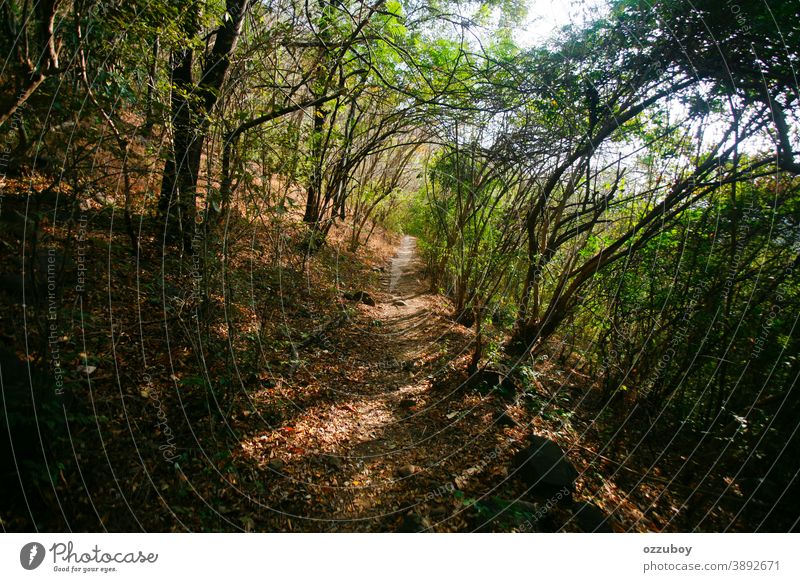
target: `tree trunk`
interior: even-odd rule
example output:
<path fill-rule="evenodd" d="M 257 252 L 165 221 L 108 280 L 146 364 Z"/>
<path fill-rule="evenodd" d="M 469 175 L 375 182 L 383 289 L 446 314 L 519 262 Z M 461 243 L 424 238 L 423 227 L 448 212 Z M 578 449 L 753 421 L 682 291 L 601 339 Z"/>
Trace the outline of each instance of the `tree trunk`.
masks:
<path fill-rule="evenodd" d="M 165 161 L 159 204 L 159 212 L 164 224 L 165 233 L 169 242 L 185 240 L 188 233 L 190 206 L 194 206 L 194 190 L 197 182 L 192 179 L 199 170 L 199 159 L 196 169 L 193 173 L 190 164 L 193 136 L 193 118 L 196 114 L 186 95 L 192 95 L 194 86 L 192 75 L 193 51 L 186 49 L 180 53 L 172 55 L 172 93 L 171 97 L 172 139 L 172 151 Z"/>
<path fill-rule="evenodd" d="M 311 227 L 312 231 L 319 227 L 322 193 L 322 170 L 323 162 L 322 158 L 323 152 L 322 146 L 324 126 L 326 118 L 326 110 L 321 106 L 315 106 L 313 112 L 311 159 L 314 166 L 307 187 L 307 195 L 306 206 L 303 221 Z"/>
<path fill-rule="evenodd" d="M 160 37 L 156 36 L 153 42 L 152 51 L 152 59 L 148 73 L 148 79 L 146 111 L 146 120 L 144 129 L 149 132 L 155 123 L 154 104 L 156 97 L 156 92 L 158 72 L 158 63 L 160 56 Z"/>
<path fill-rule="evenodd" d="M 195 84 L 192 76 L 193 52 L 185 48 L 173 62 L 172 74 L 173 92 L 171 100 L 173 131 L 172 153 L 165 162 L 159 204 L 159 210 L 167 239 L 173 242 L 181 240 L 185 246 L 190 245 L 196 213 L 196 200 L 202 150 L 209 128 L 209 118 L 217 103 L 230 65 L 230 59 L 238 41 L 250 0 L 226 0 L 226 17 L 216 32 L 216 39 L 201 74 L 199 83 Z M 197 19 L 190 26 L 189 36 L 195 36 L 199 30 Z"/>
<path fill-rule="evenodd" d="M 27 36 L 27 27 L 32 26 L 31 22 L 35 16 L 37 28 L 35 34 L 41 49 L 41 54 L 35 61 L 35 67 L 27 53 L 28 39 L 25 39 L 26 54 L 20 56 L 20 66 L 26 71 L 19 76 L 27 78 L 26 82 L 18 86 L 15 96 L 4 101 L 0 106 L 0 127 L 8 122 L 36 91 L 46 78 L 58 69 L 58 49 L 54 38 L 55 18 L 61 0 L 40 0 L 34 4 L 34 14 L 23 14 L 23 29 L 22 36 Z"/>

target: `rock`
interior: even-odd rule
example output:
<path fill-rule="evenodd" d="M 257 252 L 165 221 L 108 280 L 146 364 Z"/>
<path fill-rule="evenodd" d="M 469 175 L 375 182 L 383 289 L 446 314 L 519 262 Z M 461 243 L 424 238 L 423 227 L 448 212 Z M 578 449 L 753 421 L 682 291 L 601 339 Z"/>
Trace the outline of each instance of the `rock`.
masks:
<path fill-rule="evenodd" d="M 407 305 L 407 304 L 404 300 L 398 299 L 396 300 L 394 300 L 392 304 L 395 306 L 400 307 L 408 306 Z"/>
<path fill-rule="evenodd" d="M 583 531 L 589 533 L 614 533 L 610 523 L 610 516 L 608 516 L 600 509 L 596 505 L 586 502 L 581 502 L 574 507 L 574 516 L 578 524 Z"/>
<path fill-rule="evenodd" d="M 532 489 L 535 494 L 553 498 L 558 497 L 558 501 L 562 500 L 571 501 L 571 497 L 578 474 L 574 467 L 570 464 L 561 448 L 553 441 L 533 434 L 530 440 L 530 445 L 516 454 L 513 459 L 513 466 L 517 475 L 525 481 Z"/>
<path fill-rule="evenodd" d="M 402 478 L 406 478 L 411 476 L 418 472 L 419 472 L 420 468 L 412 464 L 408 464 L 410 465 L 405 465 L 397 469 L 396 473 L 398 477 Z"/>
<path fill-rule="evenodd" d="M 356 291 L 352 292 L 347 292 L 343 294 L 344 299 L 354 301 L 360 302 L 370 306 L 375 306 L 376 304 L 373 298 L 369 294 L 364 291 Z"/>

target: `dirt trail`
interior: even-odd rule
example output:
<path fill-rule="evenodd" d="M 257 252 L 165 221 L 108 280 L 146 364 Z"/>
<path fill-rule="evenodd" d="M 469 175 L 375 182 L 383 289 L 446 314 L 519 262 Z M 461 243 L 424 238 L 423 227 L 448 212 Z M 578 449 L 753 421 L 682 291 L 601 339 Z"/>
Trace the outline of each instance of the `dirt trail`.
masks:
<path fill-rule="evenodd" d="M 404 236 L 398 248 L 397 254 L 392 260 L 390 272 L 389 293 L 410 294 L 414 294 L 423 292 L 423 285 L 420 279 L 421 267 L 421 262 L 416 251 L 416 238 L 409 236 Z"/>
<path fill-rule="evenodd" d="M 426 363 L 429 349 L 453 326 L 431 312 L 429 285 L 422 275 L 423 264 L 417 253 L 415 238 L 407 236 L 402 239 L 389 270 L 388 296 L 376 306 L 374 312 L 380 325 L 380 332 L 368 334 L 367 345 L 376 348 L 361 355 L 368 375 L 364 385 L 357 388 L 360 398 L 350 405 L 358 411 L 357 427 L 343 450 L 347 467 L 352 471 L 348 487 L 336 490 L 330 502 L 336 509 L 335 514 L 340 521 L 331 529 L 382 531 L 407 528 L 424 529 L 432 525 L 415 507 L 421 502 L 436 497 L 447 491 L 451 477 L 438 470 L 441 451 L 430 444 L 440 429 L 430 417 L 428 406 L 436 404 L 431 398 L 429 377 L 439 365 L 435 362 Z"/>
<path fill-rule="evenodd" d="M 258 462 L 259 478 L 268 481 L 266 498 L 261 501 L 280 521 L 266 526 L 273 530 L 333 531 L 462 530 L 468 527 L 463 516 L 463 505 L 454 494 L 455 486 L 464 487 L 476 466 L 475 475 L 501 469 L 502 462 L 486 463 L 500 438 L 505 438 L 491 422 L 495 412 L 484 400 L 459 390 L 434 390 L 432 378 L 460 357 L 466 357 L 472 334 L 446 318 L 441 297 L 430 293 L 413 237 L 404 237 L 384 280 L 387 292 L 376 294 L 376 306 L 358 305 L 359 321 L 337 332 L 336 360 L 331 353 L 330 368 L 341 380 L 331 383 L 330 373 L 319 379 L 327 396 L 304 404 L 294 401 L 299 410 L 287 427 L 272 431 L 242 444 L 252 459 Z"/>

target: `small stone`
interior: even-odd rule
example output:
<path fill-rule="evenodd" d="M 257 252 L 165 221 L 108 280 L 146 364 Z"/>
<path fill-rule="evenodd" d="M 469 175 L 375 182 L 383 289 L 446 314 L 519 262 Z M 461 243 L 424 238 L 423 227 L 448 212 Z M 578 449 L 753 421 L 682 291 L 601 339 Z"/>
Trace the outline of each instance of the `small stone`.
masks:
<path fill-rule="evenodd" d="M 369 294 L 364 291 L 356 291 L 352 292 L 347 292 L 343 294 L 344 299 L 354 301 L 360 302 L 370 306 L 374 306 L 376 305 L 374 300 Z"/>
<path fill-rule="evenodd" d="M 393 305 L 398 307 L 402 307 L 407 306 L 407 304 L 404 300 L 398 299 L 393 301 Z"/>

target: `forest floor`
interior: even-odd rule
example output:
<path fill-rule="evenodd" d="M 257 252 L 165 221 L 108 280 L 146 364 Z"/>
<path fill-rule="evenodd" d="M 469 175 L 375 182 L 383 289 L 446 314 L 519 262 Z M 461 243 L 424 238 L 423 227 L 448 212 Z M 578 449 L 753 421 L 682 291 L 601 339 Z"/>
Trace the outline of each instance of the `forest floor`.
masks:
<path fill-rule="evenodd" d="M 359 305 L 359 312 L 372 325 L 353 325 L 337 331 L 337 342 L 321 342 L 340 362 L 338 379 L 324 378 L 331 386 L 319 403 L 303 406 L 286 426 L 259 432 L 242 441 L 236 464 L 242 473 L 247 466 L 257 469 L 257 480 L 269 483 L 258 502 L 257 515 L 267 519 L 270 526 L 254 517 L 248 526 L 286 531 L 509 531 L 533 527 L 525 514 L 536 504 L 544 505 L 547 500 L 533 497 L 526 486 L 513 477 L 511 458 L 532 431 L 563 441 L 577 436 L 566 415 L 549 405 L 549 415 L 535 417 L 522 403 L 468 389 L 457 371 L 466 368 L 474 333 L 451 320 L 443 297 L 430 292 L 413 237 L 404 237 L 382 280 L 382 290 L 372 292 L 376 305 Z M 600 504 L 617 513 L 615 528 L 647 531 L 655 526 L 608 481 Z M 581 531 L 566 513 L 557 529 Z M 591 479 L 588 467 L 575 450 L 576 464 L 584 469 L 588 491 Z"/>
<path fill-rule="evenodd" d="M 500 463 L 487 463 L 507 438 L 491 429 L 493 410 L 477 396 L 466 401 L 459 391 L 432 389 L 434 378 L 461 357 L 470 340 L 470 332 L 444 316 L 441 296 L 430 293 L 413 237 L 403 237 L 395 257 L 384 267 L 380 290 L 370 290 L 375 306 L 362 303 L 357 308 L 370 324 L 361 326 L 358 322 L 336 331 L 336 341 L 321 343 L 338 358 L 340 378 L 333 382 L 323 404 L 305 407 L 288 426 L 261 433 L 243 443 L 239 459 L 271 472 L 267 506 L 274 508 L 283 529 L 336 531 L 459 530 L 468 526 L 454 483 L 466 484 L 467 475 L 503 470 Z M 473 432 L 464 426 L 477 418 Z"/>
<path fill-rule="evenodd" d="M 610 451 L 608 427 L 580 404 L 591 391 L 591 381 L 551 361 L 537 361 L 533 385 L 512 394 L 476 388 L 465 373 L 474 348 L 474 331 L 453 321 L 450 300 L 430 290 L 413 238 L 379 233 L 356 254 L 338 250 L 344 246 L 338 239 L 310 258 L 294 251 L 297 242 L 257 234 L 246 220 L 226 226 L 227 260 L 207 269 L 199 288 L 193 273 L 194 257 L 159 250 L 158 233 L 144 238 L 135 261 L 110 208 L 82 209 L 76 230 L 63 210 L 36 202 L 38 245 L 20 246 L 33 227 L 23 229 L 22 217 L 31 215 L 25 196 L 4 199 L 0 241 L 12 251 L 0 258 L 5 299 L 0 305 L 0 341 L 22 361 L 26 360 L 44 398 L 33 426 L 30 412 L 9 410 L 9 419 L 20 425 L 15 454 L 29 465 L 20 481 L 15 470 L 2 475 L 10 490 L 0 506 L 0 522 L 4 530 L 95 531 L 532 531 L 531 519 L 549 500 L 535 496 L 514 471 L 512 459 L 533 433 L 557 441 L 580 474 L 574 498 L 603 510 L 615 531 L 681 531 L 683 514 L 674 483 L 651 464 L 646 449 L 636 458 L 622 444 Z M 49 280 L 22 285 L 23 247 L 46 267 L 49 255 L 57 256 L 60 270 L 56 294 L 42 294 Z M 565 532 L 582 530 L 569 511 L 555 510 L 548 526 Z M 54 344 L 64 384 L 56 400 L 51 399 Z M 5 398 L 15 398 L 13 390 L 30 391 L 26 382 L 4 373 Z M 361 291 L 370 297 L 354 301 L 343 297 Z M 197 300 L 206 284 L 207 306 Z M 713 531 L 717 516 L 709 516 L 708 530 Z M 41 468 L 42 441 L 48 468 Z M 79 260 L 84 272 L 69 273 Z"/>

